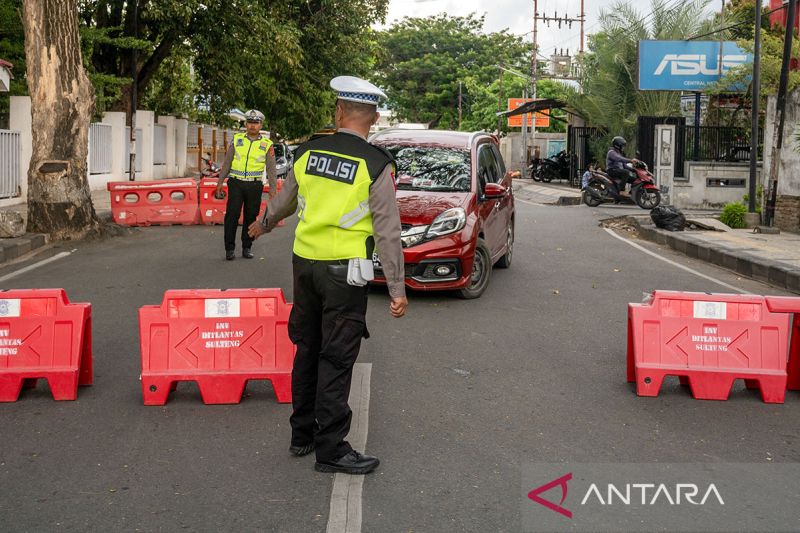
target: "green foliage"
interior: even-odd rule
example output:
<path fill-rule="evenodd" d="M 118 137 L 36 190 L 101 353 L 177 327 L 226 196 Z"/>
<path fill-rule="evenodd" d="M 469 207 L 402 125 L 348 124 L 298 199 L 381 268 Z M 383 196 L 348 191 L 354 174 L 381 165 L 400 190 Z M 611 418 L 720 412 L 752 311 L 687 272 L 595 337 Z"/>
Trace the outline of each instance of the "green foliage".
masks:
<path fill-rule="evenodd" d="M 390 99 L 389 104 L 400 121 L 430 123 L 434 126 L 451 129 L 458 129 L 458 99 L 460 82 L 462 97 L 462 130 L 496 129 L 499 92 L 499 64 L 526 72 L 529 61 L 529 48 L 520 38 L 504 32 L 483 33 L 484 18 L 471 15 L 464 17 L 452 17 L 442 14 L 426 18 L 406 18 L 377 36 L 381 44 L 376 64 L 379 80 Z M 510 82 L 512 76 L 504 75 L 504 97 L 522 97 L 521 82 Z"/>
<path fill-rule="evenodd" d="M 165 115 L 169 114 L 186 117 L 194 120 L 198 119 L 198 111 L 195 102 L 195 96 L 198 92 L 198 86 L 197 81 L 192 72 L 192 58 L 188 47 L 179 46 L 163 63 L 157 74 L 149 85 L 145 93 L 141 98 L 141 107 L 153 111 L 158 115 Z"/>
<path fill-rule="evenodd" d="M 734 229 L 746 228 L 745 217 L 747 212 L 747 208 L 742 202 L 732 202 L 725 205 L 720 215 L 720 221 Z"/>
<path fill-rule="evenodd" d="M 645 8 L 640 12 L 632 4 L 621 0 L 600 14 L 601 30 L 588 38 L 588 51 L 581 60 L 583 94 L 574 93 L 570 99 L 571 105 L 587 119 L 588 125 L 602 128 L 608 132 L 608 138 L 599 143 L 608 146 L 612 136 L 623 135 L 629 142 L 629 150 L 636 149 L 633 144 L 636 125 L 638 116 L 675 116 L 680 114 L 680 94 L 676 92 L 654 91 L 638 91 L 637 86 L 637 67 L 638 41 L 651 39 L 660 40 L 680 40 L 709 31 L 715 23 L 706 17 L 707 0 L 652 0 L 651 8 Z"/>
<path fill-rule="evenodd" d="M 505 117 L 501 117 L 499 121 L 496 112 L 507 108 L 507 98 L 521 96 L 525 90 L 529 89 L 529 84 L 526 80 L 507 73 L 502 73 L 489 85 L 482 83 L 475 79 L 471 79 L 465 87 L 465 92 L 470 95 L 469 113 L 465 115 L 462 124 L 462 130 L 469 131 L 484 130 L 495 131 L 499 123 L 502 132 L 509 132 L 508 121 Z M 537 98 L 555 98 L 565 102 L 574 89 L 559 81 L 546 79 L 537 81 Z M 557 119 L 566 120 L 565 113 L 561 110 L 551 110 L 550 126 L 546 128 L 538 128 L 539 132 L 566 132 L 566 123 Z M 499 77 L 502 76 L 502 83 Z"/>
<path fill-rule="evenodd" d="M 13 64 L 11 86 L 8 95 L 27 95 L 26 74 L 26 67 L 24 49 L 24 36 L 21 15 L 22 0 L 0 0 L 0 59 L 5 59 Z M 8 112 L 9 100 L 5 94 L 0 94 L 0 114 Z"/>
<path fill-rule="evenodd" d="M 763 184 L 759 183 L 756 189 L 756 198 L 755 207 L 756 213 L 761 213 L 761 208 L 763 197 L 764 187 L 763 189 Z M 749 193 L 744 193 L 742 200 L 743 205 L 749 205 L 750 198 Z"/>

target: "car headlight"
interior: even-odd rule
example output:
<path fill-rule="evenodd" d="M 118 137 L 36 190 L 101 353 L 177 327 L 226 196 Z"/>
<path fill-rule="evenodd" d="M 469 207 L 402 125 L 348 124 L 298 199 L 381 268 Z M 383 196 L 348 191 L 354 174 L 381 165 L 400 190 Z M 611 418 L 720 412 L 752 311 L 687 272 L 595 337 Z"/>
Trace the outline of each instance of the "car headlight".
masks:
<path fill-rule="evenodd" d="M 451 234 L 460 230 L 466 225 L 466 213 L 463 208 L 457 207 L 446 210 L 436 217 L 428 229 L 425 237 L 430 238 Z"/>
<path fill-rule="evenodd" d="M 427 226 L 413 226 L 401 232 L 401 242 L 403 247 L 406 248 L 417 244 L 423 240 L 429 227 Z"/>

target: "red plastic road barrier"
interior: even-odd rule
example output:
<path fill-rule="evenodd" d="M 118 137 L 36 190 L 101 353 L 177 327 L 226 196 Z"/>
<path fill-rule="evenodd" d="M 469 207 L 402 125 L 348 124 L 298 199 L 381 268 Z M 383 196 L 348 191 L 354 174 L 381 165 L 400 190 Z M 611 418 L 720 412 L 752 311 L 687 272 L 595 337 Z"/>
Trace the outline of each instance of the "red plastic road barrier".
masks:
<path fill-rule="evenodd" d="M 197 381 L 205 405 L 239 403 L 247 380 L 271 380 L 279 403 L 291 402 L 291 373 L 295 349 L 288 336 L 288 320 L 292 305 L 286 302 L 281 289 L 236 289 L 232 290 L 171 290 L 166 292 L 160 306 L 143 306 L 139 312 L 142 367 L 141 380 L 145 405 L 164 405 L 178 381 Z"/>
<path fill-rule="evenodd" d="M 17 400 L 23 386 L 30 388 L 35 387 L 38 379 L 47 379 L 54 400 L 76 400 L 78 385 L 91 385 L 93 380 L 91 326 L 91 303 L 70 303 L 63 289 L 35 289 L 31 290 L 12 290 L 0 292 L 0 402 L 13 402 Z"/>
<path fill-rule="evenodd" d="M 137 182 L 108 182 L 107 188 L 111 196 L 112 217 L 117 224 L 130 226 L 171 225 L 192 225 L 200 222 L 197 183 L 191 178 L 181 180 L 160 180 Z"/>
<path fill-rule="evenodd" d="M 226 209 L 227 195 L 227 178 L 224 182 L 223 190 L 225 191 L 226 197 L 222 199 L 218 199 L 214 197 L 217 183 L 217 179 L 213 178 L 204 178 L 200 181 L 199 188 L 199 206 L 201 223 L 207 225 L 223 224 Z M 259 220 L 263 215 L 266 208 L 269 190 L 269 184 L 263 185 L 263 193 L 259 216 Z M 277 182 L 277 190 L 281 191 L 284 180 L 280 179 Z M 282 220 L 277 226 L 284 226 L 284 221 Z M 242 224 L 242 216 L 240 213 L 239 224 Z"/>
<path fill-rule="evenodd" d="M 760 387 L 763 402 L 780 403 L 784 402 L 787 380 L 787 365 L 789 322 L 789 314 L 770 311 L 765 298 L 761 296 L 660 291 L 654 291 L 651 301 L 640 304 L 629 304 L 628 381 L 637 383 L 637 394 L 641 396 L 657 396 L 664 377 L 668 375 L 681 377 L 681 384 L 689 384 L 695 399 L 726 400 L 735 379 L 744 379 L 748 388 Z"/>
<path fill-rule="evenodd" d="M 800 297 L 775 297 L 767 296 L 766 300 L 768 308 L 773 312 L 788 313 L 794 314 L 793 321 L 791 328 L 791 342 L 789 350 L 788 374 L 787 387 L 788 390 L 800 390 Z"/>

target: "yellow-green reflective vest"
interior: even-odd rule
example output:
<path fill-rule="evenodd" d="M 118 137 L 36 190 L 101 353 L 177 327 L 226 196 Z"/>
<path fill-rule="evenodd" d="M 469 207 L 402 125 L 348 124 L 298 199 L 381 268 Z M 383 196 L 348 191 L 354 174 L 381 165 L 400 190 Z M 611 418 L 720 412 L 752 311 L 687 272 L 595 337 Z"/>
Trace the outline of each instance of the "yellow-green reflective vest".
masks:
<path fill-rule="evenodd" d="M 356 258 L 370 258 L 374 248 L 372 217 L 369 207 L 369 194 L 371 184 L 394 159 L 389 153 L 368 143 L 359 137 L 345 133 L 336 134 L 310 141 L 298 148 L 293 169 L 298 185 L 298 215 L 300 220 L 295 233 L 294 253 L 303 258 L 315 260 L 338 260 Z"/>
<path fill-rule="evenodd" d="M 236 133 L 233 138 L 234 156 L 231 166 L 229 176 L 242 180 L 254 180 L 261 179 L 266 165 L 267 156 L 272 145 L 272 141 L 262 136 L 257 139 L 252 141 L 243 133 Z"/>

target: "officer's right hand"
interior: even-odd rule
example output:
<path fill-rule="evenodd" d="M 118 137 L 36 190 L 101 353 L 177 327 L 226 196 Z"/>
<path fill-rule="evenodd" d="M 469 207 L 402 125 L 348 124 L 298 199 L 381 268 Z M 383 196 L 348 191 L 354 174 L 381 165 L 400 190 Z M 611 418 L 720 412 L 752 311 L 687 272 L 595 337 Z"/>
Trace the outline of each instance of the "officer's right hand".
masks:
<path fill-rule="evenodd" d="M 406 309 L 408 305 L 408 301 L 406 297 L 392 297 L 390 304 L 390 312 L 393 317 L 399 318 L 405 315 Z"/>
<path fill-rule="evenodd" d="M 224 184 L 221 183 L 217 185 L 215 190 L 214 197 L 218 199 L 223 199 L 224 197 L 224 192 L 223 188 Z"/>

